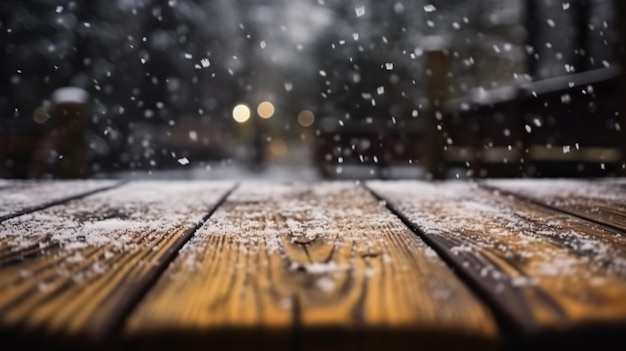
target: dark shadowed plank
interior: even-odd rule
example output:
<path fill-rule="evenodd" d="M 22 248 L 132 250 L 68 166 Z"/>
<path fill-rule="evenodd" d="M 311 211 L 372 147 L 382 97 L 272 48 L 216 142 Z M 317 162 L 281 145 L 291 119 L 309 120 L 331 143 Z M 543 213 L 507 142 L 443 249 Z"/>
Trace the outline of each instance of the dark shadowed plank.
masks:
<path fill-rule="evenodd" d="M 390 207 L 421 233 L 424 238 L 457 267 L 462 275 L 486 297 L 499 313 L 513 322 L 510 326 L 513 332 L 528 336 L 547 336 L 572 329 L 582 332 L 606 326 L 612 331 L 619 330 L 612 337 L 624 338 L 626 314 L 626 237 L 615 230 L 539 206 L 529 204 L 482 189 L 471 183 L 371 182 L 366 185 L 388 202 Z M 604 340 L 591 338 L 599 343 Z M 573 332 L 569 337 L 578 336 Z"/>
<path fill-rule="evenodd" d="M 318 349 L 363 349 L 432 347 L 465 348 L 494 346 L 496 331 L 491 315 L 433 251 L 429 248 L 396 217 L 361 187 L 353 183 L 324 183 L 312 185 L 245 184 L 239 187 L 185 246 L 158 282 L 130 317 L 125 333 L 130 339 L 189 348 L 200 348 L 224 346 L 257 347 L 270 339 L 273 348 Z"/>
<path fill-rule="evenodd" d="M 7 187 L 0 190 L 0 222 L 13 217 L 38 210 L 73 199 L 79 198 L 100 191 L 105 190 L 120 184 L 120 181 L 100 180 L 81 180 L 79 181 L 18 181 L 6 182 Z"/>
<path fill-rule="evenodd" d="M 484 182 L 486 186 L 500 190 L 509 194 L 513 194 L 537 203 L 599 223 L 607 225 L 626 233 L 626 188 L 606 182 L 598 182 L 575 180 L 495 180 Z"/>
<path fill-rule="evenodd" d="M 10 336 L 34 335 L 89 337 L 102 337 L 119 326 L 125 316 L 177 251 L 233 186 L 229 183 L 181 182 L 137 182 L 33 213 L 10 219 L 0 223 L 0 330 L 10 332 Z M 14 342 L 28 342 L 28 338 Z"/>

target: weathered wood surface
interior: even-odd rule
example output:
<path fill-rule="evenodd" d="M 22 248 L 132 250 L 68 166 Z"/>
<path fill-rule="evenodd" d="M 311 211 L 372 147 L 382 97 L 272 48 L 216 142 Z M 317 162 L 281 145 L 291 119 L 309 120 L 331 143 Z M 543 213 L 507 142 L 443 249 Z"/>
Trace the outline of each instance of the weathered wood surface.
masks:
<path fill-rule="evenodd" d="M 532 346 L 594 347 L 607 340 L 610 346 L 626 344 L 626 233 L 624 229 L 624 182 L 618 181 L 489 181 L 478 183 L 368 182 L 365 186 L 347 182 L 300 184 L 244 183 L 233 193 L 234 184 L 209 182 L 13 182 L 0 182 L 0 211 L 5 217 L 0 222 L 0 347 L 83 346 L 85 341 L 104 340 L 104 345 L 131 348 L 203 348 L 224 346 L 302 349 L 351 349 L 410 348 L 456 349 L 530 346 L 519 340 L 541 340 Z M 380 203 L 368 190 L 386 201 Z"/>
<path fill-rule="evenodd" d="M 626 236 L 614 229 L 479 188 L 473 183 L 371 182 L 366 185 L 388 202 L 390 207 L 421 233 L 422 237 L 453 265 L 481 294 L 500 316 L 511 323 L 507 328 L 513 333 L 528 336 L 555 335 L 571 328 L 572 333 L 562 340 L 576 340 L 577 331 L 616 331 L 611 336 L 625 342 L 626 324 Z M 589 338 L 595 342 L 602 343 L 602 338 Z"/>
<path fill-rule="evenodd" d="M 616 183 L 570 180 L 496 180 L 484 182 L 486 186 L 500 190 L 508 194 L 514 194 L 528 200 L 580 217 L 615 228 L 626 234 L 626 188 Z"/>
<path fill-rule="evenodd" d="M 30 335 L 55 335 L 100 337 L 119 327 L 129 311 L 185 241 L 210 213 L 233 185 L 227 183 L 161 182 L 134 183 L 55 206 L 36 212 L 5 220 L 0 225 L 0 331 L 14 340 L 3 342 L 7 346 L 43 340 Z"/>
<path fill-rule="evenodd" d="M 26 213 L 42 209 L 71 199 L 80 197 L 91 194 L 95 192 L 107 189 L 120 183 L 119 181 L 101 180 L 77 181 L 58 181 L 54 182 L 38 181 L 4 181 L 0 180 L 0 222 L 9 218 Z"/>
<path fill-rule="evenodd" d="M 274 348 L 327 349 L 363 349 L 432 347 L 465 348 L 495 346 L 496 328 L 489 312 L 439 258 L 395 216 L 361 187 L 353 183 L 323 183 L 314 185 L 243 184 L 239 187 L 185 246 L 131 316 L 125 330 L 126 337 L 162 345 L 174 339 L 179 346 L 201 348 L 223 342 L 240 346 L 258 346 L 262 340 L 271 340 Z"/>

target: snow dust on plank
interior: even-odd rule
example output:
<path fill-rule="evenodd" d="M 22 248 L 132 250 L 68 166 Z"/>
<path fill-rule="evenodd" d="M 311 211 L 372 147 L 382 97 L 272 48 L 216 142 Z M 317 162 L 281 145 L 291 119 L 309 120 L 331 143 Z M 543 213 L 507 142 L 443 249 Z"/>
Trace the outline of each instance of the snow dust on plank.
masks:
<path fill-rule="evenodd" d="M 464 346 L 493 342 L 496 333 L 493 320 L 487 310 L 429 247 L 363 188 L 353 183 L 322 183 L 312 185 L 242 184 L 214 214 L 186 245 L 129 319 L 126 330 L 127 337 L 154 340 L 154 334 L 179 340 L 180 335 L 188 335 L 187 341 L 202 344 L 220 342 L 242 345 L 257 345 L 269 338 L 279 347 L 290 338 L 297 340 L 299 347 L 316 349 L 337 348 L 340 341 L 353 348 L 366 344 L 373 348 L 392 345 L 414 347 L 419 341 L 452 346 L 455 341 Z"/>
<path fill-rule="evenodd" d="M 51 206 L 72 199 L 84 196 L 113 187 L 120 183 L 119 181 L 101 180 L 79 180 L 74 181 L 18 181 L 6 182 L 7 187 L 3 188 L 0 182 L 0 222 L 9 218 L 17 216 Z"/>
<path fill-rule="evenodd" d="M 626 233 L 626 188 L 615 183 L 579 180 L 491 180 L 484 183 L 487 187 L 498 189 L 509 194 L 513 194 L 537 203 L 599 223 L 612 227 Z"/>
<path fill-rule="evenodd" d="M 9 187 L 14 184 L 16 183 L 16 182 L 3 179 L 0 179 L 0 189 Z"/>
<path fill-rule="evenodd" d="M 180 247 L 232 187 L 232 184 L 196 182 L 137 182 L 43 210 L 6 220 L 0 224 L 0 329 L 18 331 L 27 335 L 35 330 L 58 335 L 104 336 L 123 317 L 125 309 L 129 309 L 154 277 L 160 265 L 166 264 L 176 247 Z"/>
<path fill-rule="evenodd" d="M 623 327 L 626 317 L 626 238 L 618 231 L 565 214 L 482 189 L 471 183 L 368 182 L 366 186 L 389 203 L 390 207 L 421 233 L 425 239 L 460 270 L 502 313 L 512 319 L 516 330 L 526 335 L 578 327 L 611 324 Z"/>

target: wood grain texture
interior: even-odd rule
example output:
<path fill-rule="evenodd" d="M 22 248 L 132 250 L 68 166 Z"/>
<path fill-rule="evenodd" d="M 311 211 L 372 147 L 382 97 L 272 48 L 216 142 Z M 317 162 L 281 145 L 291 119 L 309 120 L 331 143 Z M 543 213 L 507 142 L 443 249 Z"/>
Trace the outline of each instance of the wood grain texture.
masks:
<path fill-rule="evenodd" d="M 120 181 L 100 180 L 92 180 L 86 181 L 83 180 L 79 181 L 8 181 L 0 182 L 0 222 L 13 217 L 45 208 L 72 199 L 77 198 L 110 188 L 120 184 Z"/>
<path fill-rule="evenodd" d="M 489 312 L 438 257 L 396 217 L 361 187 L 353 183 L 324 183 L 312 185 L 247 184 L 240 186 L 182 249 L 178 256 L 130 317 L 125 330 L 126 338 L 151 341 L 158 346 L 170 344 L 188 348 L 231 345 L 256 347 L 271 339 L 273 348 L 325 349 L 414 348 L 418 345 L 444 347 L 494 347 L 496 328 Z"/>
<path fill-rule="evenodd" d="M 618 183 L 614 184 L 606 182 L 601 182 L 578 180 L 492 180 L 484 183 L 486 186 L 500 190 L 561 211 L 612 227 L 626 233 L 626 189 Z"/>
<path fill-rule="evenodd" d="M 626 237 L 619 232 L 584 220 L 482 189 L 471 183 L 371 182 L 366 185 L 388 202 L 390 207 L 421 233 L 423 237 L 456 267 L 495 308 L 497 313 L 512 321 L 511 331 L 527 336 L 558 334 L 571 328 L 572 333 L 567 335 L 574 340 L 578 331 L 606 328 L 617 332 L 611 335 L 624 342 L 626 314 Z"/>
<path fill-rule="evenodd" d="M 119 326 L 128 311 L 171 257 L 214 208 L 233 185 L 229 183 L 159 182 L 138 182 L 4 221 L 0 225 L 0 330 L 13 337 L 24 336 L 15 343 L 28 342 L 31 335 L 58 337 L 103 337 Z"/>

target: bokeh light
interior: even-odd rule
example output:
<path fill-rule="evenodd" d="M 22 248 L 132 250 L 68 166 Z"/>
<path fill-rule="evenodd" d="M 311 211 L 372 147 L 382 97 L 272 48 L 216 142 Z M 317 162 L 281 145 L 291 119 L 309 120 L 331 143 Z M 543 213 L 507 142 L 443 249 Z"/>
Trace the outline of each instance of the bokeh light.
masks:
<path fill-rule="evenodd" d="M 269 101 L 266 101 L 262 102 L 258 105 L 257 110 L 258 115 L 262 118 L 267 119 L 271 118 L 274 114 L 275 113 L 275 109 L 274 105 L 270 102 Z"/>
<path fill-rule="evenodd" d="M 47 122 L 49 120 L 50 116 L 47 110 L 43 107 L 39 107 L 34 110 L 33 115 L 33 120 L 38 124 L 43 124 Z"/>
<path fill-rule="evenodd" d="M 314 113 L 309 110 L 303 110 L 298 114 L 297 119 L 299 124 L 303 127 L 309 127 L 314 123 L 315 119 Z"/>
<path fill-rule="evenodd" d="M 244 123 L 250 119 L 251 113 L 251 112 L 248 106 L 244 104 L 238 104 L 233 108 L 232 115 L 234 120 L 239 123 Z"/>

